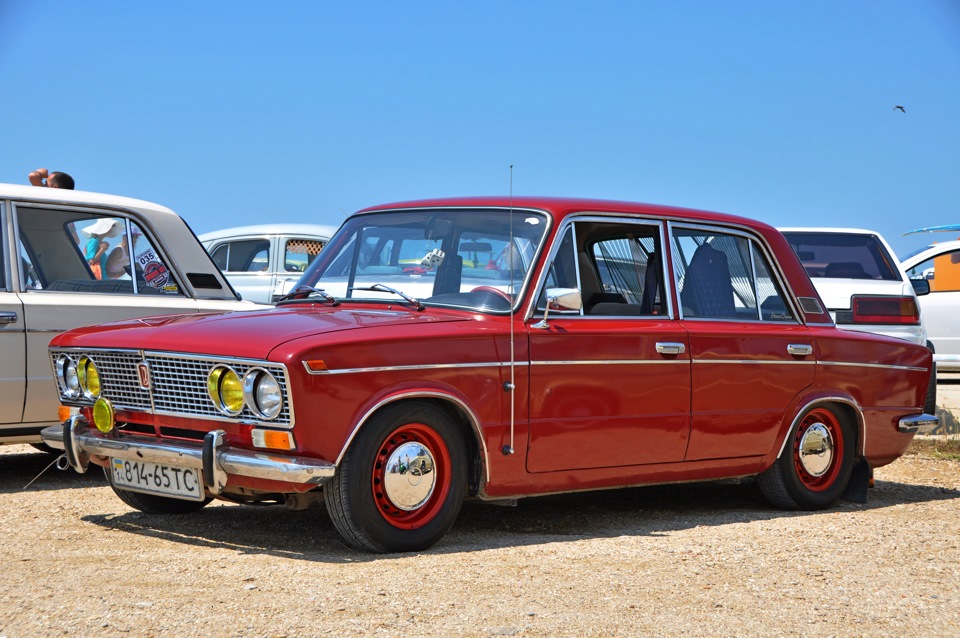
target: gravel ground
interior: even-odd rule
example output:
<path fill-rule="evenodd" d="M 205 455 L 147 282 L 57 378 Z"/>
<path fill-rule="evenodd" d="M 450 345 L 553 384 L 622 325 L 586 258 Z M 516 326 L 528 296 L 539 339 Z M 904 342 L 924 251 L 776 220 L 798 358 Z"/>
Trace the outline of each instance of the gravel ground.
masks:
<path fill-rule="evenodd" d="M 345 549 L 324 510 L 306 511 L 213 504 L 199 513 L 178 517 L 151 516 L 131 510 L 112 494 L 99 473 L 82 476 L 50 469 L 27 489 L 23 487 L 53 459 L 26 446 L 0 447 L 0 535 L 0 636 L 320 636 L 324 635 L 443 636 L 590 636 L 683 635 L 960 636 L 960 462 L 910 455 L 879 471 L 867 505 L 842 502 L 826 512 L 798 513 L 771 509 L 751 482 L 678 485 L 530 499 L 513 508 L 468 503 L 452 532 L 430 551 L 415 555 L 368 555 Z"/>

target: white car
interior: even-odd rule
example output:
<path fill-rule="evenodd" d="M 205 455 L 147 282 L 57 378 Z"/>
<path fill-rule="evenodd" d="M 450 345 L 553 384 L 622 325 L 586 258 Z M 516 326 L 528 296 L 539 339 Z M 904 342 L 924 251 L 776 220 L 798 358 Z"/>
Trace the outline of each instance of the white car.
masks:
<path fill-rule="evenodd" d="M 40 443 L 40 429 L 63 421 L 47 349 L 52 337 L 71 328 L 110 321 L 160 315 L 263 308 L 240 300 L 182 218 L 167 208 L 144 201 L 110 195 L 41 187 L 0 184 L 0 397 L 0 443 Z"/>
<path fill-rule="evenodd" d="M 244 299 L 261 303 L 271 303 L 290 292 L 303 273 L 337 229 L 332 226 L 305 224 L 269 224 L 231 228 L 203 234 L 198 237 L 216 263 Z"/>
<path fill-rule="evenodd" d="M 796 253 L 838 327 L 900 338 L 919 345 L 933 346 L 928 339 L 925 321 L 921 319 L 921 308 L 918 295 L 927 295 L 929 288 L 922 282 L 911 282 L 904 271 L 890 246 L 878 232 L 862 229 L 815 227 L 779 228 Z M 936 376 L 932 374 L 925 409 L 934 414 L 936 395 Z"/>
<path fill-rule="evenodd" d="M 934 356 L 938 369 L 960 371 L 960 240 L 951 240 L 930 245 L 905 258 L 901 264 L 910 279 L 927 281 L 931 294 L 923 296 L 920 300 L 924 323 L 935 352 Z"/>

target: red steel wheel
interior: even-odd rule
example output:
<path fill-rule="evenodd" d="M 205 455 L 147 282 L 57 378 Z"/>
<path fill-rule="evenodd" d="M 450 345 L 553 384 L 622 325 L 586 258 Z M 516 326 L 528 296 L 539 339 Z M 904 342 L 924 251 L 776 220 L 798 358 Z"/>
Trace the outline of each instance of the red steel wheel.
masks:
<path fill-rule="evenodd" d="M 828 507 L 843 494 L 847 487 L 855 464 L 856 433 L 849 419 L 844 417 L 839 407 L 822 404 L 813 407 L 800 417 L 788 438 L 785 449 L 769 468 L 757 476 L 757 482 L 765 497 L 776 506 L 791 509 L 816 510 Z"/>
<path fill-rule="evenodd" d="M 408 401 L 386 406 L 363 425 L 338 467 L 335 475 L 324 487 L 325 500 L 332 522 L 346 541 L 355 548 L 378 552 L 421 551 L 433 545 L 451 528 L 462 506 L 467 490 L 468 454 L 463 428 L 441 405 L 425 401 Z"/>
<path fill-rule="evenodd" d="M 797 476 L 804 486 L 812 491 L 821 492 L 831 487 L 836 481 L 841 471 L 845 443 L 842 429 L 836 415 L 828 409 L 816 408 L 808 413 L 797 427 L 793 443 L 793 455 Z"/>
<path fill-rule="evenodd" d="M 450 453 L 445 441 L 433 428 L 421 423 L 408 423 L 386 437 L 378 453 L 373 467 L 371 485 L 374 498 L 381 513 L 388 523 L 400 529 L 415 529 L 435 518 L 446 501 L 451 488 L 451 464 Z"/>

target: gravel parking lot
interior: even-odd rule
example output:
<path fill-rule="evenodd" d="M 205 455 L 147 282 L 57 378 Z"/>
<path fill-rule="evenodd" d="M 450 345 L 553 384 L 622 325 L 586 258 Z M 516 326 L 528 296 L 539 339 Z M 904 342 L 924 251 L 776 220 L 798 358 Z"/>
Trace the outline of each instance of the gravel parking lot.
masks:
<path fill-rule="evenodd" d="M 811 635 L 838 636 L 957 636 L 960 632 L 960 462 L 913 454 L 879 470 L 867 505 L 844 502 L 826 512 L 800 513 L 771 509 L 751 482 L 677 485 L 530 499 L 511 509 L 469 502 L 452 532 L 430 551 L 416 555 L 368 555 L 345 549 L 324 510 L 306 512 L 216 504 L 185 518 L 151 516 L 129 509 L 112 494 L 99 472 L 82 476 L 52 468 L 23 489 L 54 458 L 25 446 L 0 447 L 0 534 L 0 636 L 314 636 L 318 635 L 449 636 Z"/>

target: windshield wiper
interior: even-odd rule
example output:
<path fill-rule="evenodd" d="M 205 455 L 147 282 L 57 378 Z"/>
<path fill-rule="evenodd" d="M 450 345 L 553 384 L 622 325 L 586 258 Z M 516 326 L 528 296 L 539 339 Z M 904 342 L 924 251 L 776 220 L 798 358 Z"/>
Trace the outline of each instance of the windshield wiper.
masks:
<path fill-rule="evenodd" d="M 301 285 L 290 292 L 280 297 L 275 303 L 277 305 L 287 302 L 305 300 L 313 294 L 317 294 L 322 298 L 324 302 L 328 302 L 334 307 L 340 305 L 340 302 L 330 294 L 326 293 L 324 289 L 319 289 L 306 285 Z"/>
<path fill-rule="evenodd" d="M 367 287 L 356 287 L 351 290 L 388 292 L 399 296 L 416 307 L 418 311 L 424 310 L 425 306 L 418 300 L 398 290 L 385 285 L 383 284 L 377 283 Z"/>

